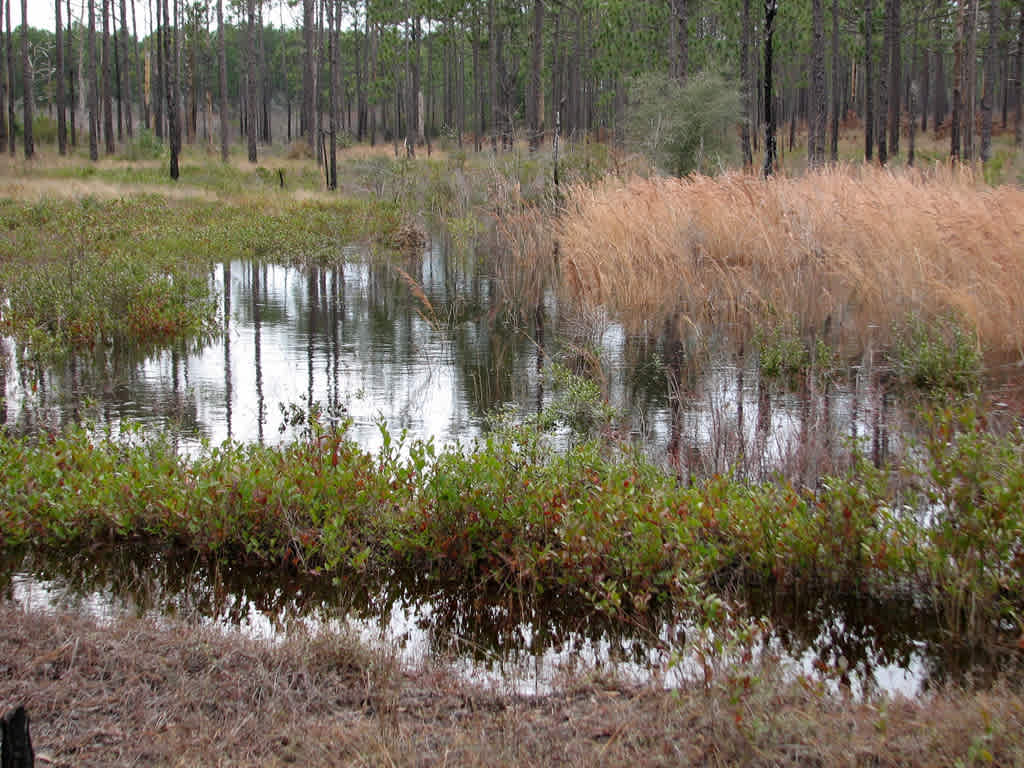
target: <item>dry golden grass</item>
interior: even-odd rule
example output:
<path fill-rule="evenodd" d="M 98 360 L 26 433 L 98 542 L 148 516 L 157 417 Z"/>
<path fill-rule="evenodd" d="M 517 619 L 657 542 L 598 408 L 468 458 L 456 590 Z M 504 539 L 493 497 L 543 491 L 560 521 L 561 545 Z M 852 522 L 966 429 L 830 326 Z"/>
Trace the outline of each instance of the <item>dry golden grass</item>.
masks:
<path fill-rule="evenodd" d="M 708 685 L 696 684 L 672 691 L 576 677 L 555 694 L 527 699 L 473 688 L 440 669 L 399 670 L 388 655 L 370 651 L 345 635 L 295 636 L 275 645 L 169 618 L 158 621 L 124 618 L 102 623 L 78 615 L 32 612 L 6 600 L 0 603 L 0 707 L 27 706 L 38 765 L 84 768 L 92 766 L 476 766 L 817 766 L 1024 765 L 1024 699 L 1008 682 L 983 692 L 949 688 L 916 701 L 884 697 L 863 701 L 826 693 L 817 685 L 784 678 L 773 662 L 715 673 Z"/>
<path fill-rule="evenodd" d="M 976 331 L 988 352 L 1024 355 L 1024 190 L 1013 186 L 987 187 L 967 172 L 939 168 L 926 173 L 843 166 L 795 178 L 777 177 L 768 181 L 739 173 L 681 180 L 660 178 L 573 188 L 559 227 L 564 285 L 572 298 L 605 306 L 632 330 L 654 332 L 675 312 L 696 328 L 733 323 L 742 329 L 793 317 L 805 333 L 821 333 L 827 320 L 842 341 L 862 346 L 881 339 L 911 312 L 927 318 L 954 311 Z"/>

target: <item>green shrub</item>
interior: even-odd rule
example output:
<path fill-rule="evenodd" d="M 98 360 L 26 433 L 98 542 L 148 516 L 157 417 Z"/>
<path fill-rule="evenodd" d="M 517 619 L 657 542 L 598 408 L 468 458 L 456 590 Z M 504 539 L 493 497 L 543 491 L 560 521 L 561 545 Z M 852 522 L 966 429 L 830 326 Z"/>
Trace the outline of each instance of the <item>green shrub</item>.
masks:
<path fill-rule="evenodd" d="M 646 74 L 636 79 L 631 90 L 631 111 L 627 126 L 628 142 L 649 157 L 658 166 L 678 177 L 694 172 L 711 172 L 721 166 L 724 157 L 734 151 L 733 127 L 741 120 L 741 103 L 737 89 L 718 75 L 705 72 L 695 75 L 682 84 L 664 74 Z"/>
<path fill-rule="evenodd" d="M 957 317 L 948 315 L 928 320 L 912 314 L 896 332 L 896 340 L 889 354 L 889 361 L 899 385 L 906 390 L 915 390 L 928 396 L 963 395 L 976 391 L 980 383 L 982 372 L 982 354 L 977 338 L 964 327 Z"/>
<path fill-rule="evenodd" d="M 44 114 L 36 114 L 33 118 L 33 138 L 35 143 L 51 144 L 55 144 L 57 140 L 57 124 L 55 120 Z"/>
<path fill-rule="evenodd" d="M 121 153 L 122 158 L 130 161 L 157 160 L 163 156 L 165 147 L 162 141 L 149 129 L 141 127 L 131 141 L 124 146 Z"/>

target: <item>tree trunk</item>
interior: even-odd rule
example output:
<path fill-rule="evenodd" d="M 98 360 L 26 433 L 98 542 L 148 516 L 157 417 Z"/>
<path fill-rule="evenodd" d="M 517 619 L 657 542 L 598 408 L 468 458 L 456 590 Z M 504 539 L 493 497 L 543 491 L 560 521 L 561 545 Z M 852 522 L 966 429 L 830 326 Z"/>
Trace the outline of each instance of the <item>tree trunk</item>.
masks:
<path fill-rule="evenodd" d="M 132 102 L 128 64 L 128 51 L 127 12 L 126 0 L 120 0 L 121 28 L 121 51 L 122 73 L 122 90 L 124 105 L 124 115 L 126 132 L 128 137 L 132 137 L 134 133 L 133 119 L 131 106 Z"/>
<path fill-rule="evenodd" d="M 889 109 L 890 57 L 893 45 L 892 37 L 893 33 L 893 13 L 892 6 L 895 0 L 885 0 L 885 12 L 882 54 L 879 70 L 878 85 L 878 126 L 877 147 L 879 164 L 883 166 L 887 164 L 888 154 L 887 134 L 889 117 Z"/>
<path fill-rule="evenodd" d="M 954 78 L 952 102 L 951 131 L 951 158 L 955 163 L 961 159 L 961 124 L 963 108 L 963 75 L 964 71 L 963 52 L 963 45 L 965 30 L 965 18 L 964 5 L 962 1 L 958 5 L 958 18 L 956 38 L 954 45 Z"/>
<path fill-rule="evenodd" d="M 61 15 L 61 0 L 55 0 L 55 36 L 56 70 L 54 74 L 56 85 L 56 96 L 58 149 L 60 155 L 66 155 L 67 149 L 66 103 L 65 94 L 65 67 L 63 29 Z"/>
<path fill-rule="evenodd" d="M 136 11 L 135 0 L 131 0 L 132 25 L 133 29 L 135 65 L 136 75 L 136 87 L 139 91 L 139 100 L 143 115 L 143 124 L 147 130 L 151 128 L 151 119 L 149 105 L 143 86 L 142 58 L 140 54 L 139 42 L 136 19 Z"/>
<path fill-rule="evenodd" d="M 257 163 L 257 137 L 259 128 L 257 114 L 257 71 L 255 33 L 256 16 L 255 9 L 255 0 L 246 0 L 246 38 L 245 42 L 246 72 L 246 125 L 248 156 L 249 163 Z M 312 138 L 312 122 L 310 122 L 307 129 Z M 308 95 L 313 95 L 311 90 Z"/>
<path fill-rule="evenodd" d="M 15 98 L 14 40 L 12 32 L 11 9 L 12 0 L 7 0 L 6 7 L 6 36 L 7 48 L 6 52 L 8 80 L 7 99 L 9 134 L 8 150 L 11 156 L 15 156 L 16 150 L 15 127 Z"/>
<path fill-rule="evenodd" d="M 749 171 L 753 165 L 753 159 L 751 145 L 751 111 L 750 52 L 751 25 L 750 0 L 743 0 L 743 8 L 741 26 L 740 75 L 743 114 L 741 121 L 741 149 L 744 170 Z"/>
<path fill-rule="evenodd" d="M 1016 76 L 1016 105 L 1015 128 L 1015 145 L 1020 149 L 1024 144 L 1024 105 L 1024 69 L 1021 68 L 1024 64 L 1024 8 L 1019 8 L 1019 14 L 1015 76 Z"/>
<path fill-rule="evenodd" d="M 497 40 L 499 32 L 495 19 L 495 4 L 498 0 L 488 0 L 488 31 L 489 69 L 489 93 L 491 112 L 491 125 L 490 125 L 492 149 L 496 154 L 498 150 L 498 138 L 497 133 L 500 120 L 500 109 L 498 93 L 497 63 L 498 59 L 497 52 L 498 44 Z"/>
<path fill-rule="evenodd" d="M 261 141 L 268 145 L 272 144 L 272 131 L 270 115 L 271 111 L 271 90 L 269 74 L 266 58 L 265 29 L 263 18 L 263 1 L 259 0 L 257 5 L 256 24 L 258 47 L 258 79 L 260 84 L 259 115 L 260 130 L 259 135 Z"/>
<path fill-rule="evenodd" d="M 227 88 L 226 45 L 225 35 L 226 31 L 223 20 L 223 0 L 217 0 L 218 45 L 219 95 L 220 130 L 221 156 L 223 162 L 227 162 L 229 158 L 229 131 Z"/>
<path fill-rule="evenodd" d="M 995 79 L 995 66 L 997 26 L 996 18 L 996 4 L 994 0 L 990 0 L 987 12 L 988 30 L 988 39 L 984 56 L 984 80 L 981 106 L 982 114 L 980 157 L 983 163 L 988 161 L 991 157 L 991 146 Z"/>
<path fill-rule="evenodd" d="M 969 6 L 969 11 L 967 15 L 967 35 L 966 42 L 967 48 L 964 61 L 964 72 L 962 85 L 963 95 L 963 110 L 964 125 L 962 138 L 963 142 L 962 152 L 964 160 L 971 161 L 975 158 L 975 130 L 977 101 L 976 90 L 977 75 L 976 70 L 977 24 L 979 0 L 968 0 Z"/>
<path fill-rule="evenodd" d="M 22 14 L 22 64 L 23 86 L 23 103 L 24 123 L 23 127 L 24 151 L 26 159 L 31 159 L 34 155 L 33 121 L 34 117 L 34 95 L 32 63 L 29 56 L 28 27 L 27 18 L 27 0 L 22 0 L 21 6 Z"/>
<path fill-rule="evenodd" d="M 943 54 L 941 38 L 943 28 L 941 23 L 941 19 L 937 19 L 935 26 L 936 51 L 935 64 L 935 82 L 932 99 L 933 111 L 933 130 L 938 133 L 945 118 L 949 107 L 946 94 L 945 69 L 945 58 Z"/>
<path fill-rule="evenodd" d="M 105 152 L 109 155 L 114 153 L 116 148 L 114 134 L 112 101 L 109 21 L 111 0 L 103 0 L 102 13 L 103 36 L 102 41 L 102 85 L 103 131 L 105 143 Z"/>
<path fill-rule="evenodd" d="M 680 81 L 684 80 L 688 73 L 688 15 L 687 0 L 671 0 L 672 22 L 670 26 L 672 34 L 671 54 L 670 58 L 673 77 Z"/>
<path fill-rule="evenodd" d="M 864 70 L 865 103 L 864 120 L 865 144 L 865 162 L 871 162 L 873 155 L 875 115 L 874 110 L 874 96 L 875 84 L 873 78 L 872 62 L 873 58 L 872 42 L 873 20 L 873 0 L 865 0 L 864 7 L 864 37 L 865 41 Z"/>
<path fill-rule="evenodd" d="M 409 66 L 410 80 L 410 95 L 407 120 L 407 139 L 413 147 L 420 142 L 423 137 L 423 118 L 420 107 L 420 41 L 421 37 L 420 18 L 418 14 L 413 16 L 411 23 L 411 54 Z"/>
<path fill-rule="evenodd" d="M 482 79 L 480 69 L 480 45 L 479 16 L 476 3 L 474 4 L 472 22 L 471 38 L 474 85 L 472 103 L 472 121 L 478 121 L 477 128 L 474 132 L 474 151 L 478 152 L 482 151 L 482 137 L 485 130 L 484 100 L 482 92 Z"/>
<path fill-rule="evenodd" d="M 117 33 L 117 20 L 115 14 L 116 5 L 112 1 L 111 8 L 113 39 L 114 86 L 115 90 L 116 106 L 116 124 L 117 142 L 123 141 L 123 93 L 121 83 L 121 64 L 119 60 L 119 41 Z"/>
<path fill-rule="evenodd" d="M 932 48 L 929 44 L 925 49 L 923 57 L 923 69 L 920 80 L 921 88 L 921 98 L 918 106 L 921 116 L 921 124 L 920 128 L 922 132 L 927 131 L 928 112 L 930 100 L 931 76 L 931 60 L 934 53 Z"/>
<path fill-rule="evenodd" d="M 765 156 L 763 169 L 764 175 L 767 177 L 773 174 L 776 158 L 776 132 L 775 113 L 773 109 L 773 93 L 772 82 L 774 22 L 778 7 L 777 0 L 764 0 L 765 14 L 764 49 L 764 93 L 766 134 L 765 135 Z"/>
<path fill-rule="evenodd" d="M 529 144 L 531 151 L 535 151 L 541 146 L 543 138 L 541 106 L 543 86 L 542 78 L 543 58 L 543 38 L 544 0 L 534 0 L 534 9 L 529 86 L 528 106 Z"/>
<path fill-rule="evenodd" d="M 98 85 L 96 75 L 95 0 L 88 0 L 88 47 L 87 76 L 89 85 L 88 100 L 89 146 L 90 160 L 98 161 L 99 125 L 98 102 Z"/>
<path fill-rule="evenodd" d="M 841 117 L 840 96 L 839 13 L 839 0 L 833 0 L 832 5 L 832 115 L 830 138 L 830 160 L 833 164 L 838 162 L 838 142 L 839 126 Z"/>
<path fill-rule="evenodd" d="M 12 143 L 14 142 L 13 129 L 13 122 L 9 126 L 6 106 L 7 102 L 8 79 L 7 62 L 7 54 L 10 43 L 8 36 L 4 34 L 3 25 L 4 4 L 0 1 L 0 153 L 6 152 L 8 147 L 8 139 Z"/>
<path fill-rule="evenodd" d="M 67 30 L 65 38 L 65 57 L 67 64 L 68 87 L 67 94 L 67 102 L 70 121 L 70 142 L 72 148 L 77 146 L 76 114 L 78 105 L 74 86 L 76 73 L 74 67 L 72 23 L 70 0 L 67 0 L 66 6 L 67 16 Z"/>
<path fill-rule="evenodd" d="M 165 50 L 164 36 L 167 34 L 162 22 L 162 0 L 156 0 L 157 13 L 156 18 L 156 80 L 153 94 L 155 133 L 160 140 L 165 136 L 164 127 L 164 109 L 166 74 L 165 75 L 166 63 L 164 58 Z"/>
<path fill-rule="evenodd" d="M 330 143 L 328 177 L 328 188 L 334 191 L 337 187 L 337 160 L 336 129 L 337 91 L 336 78 L 338 62 L 335 29 L 335 0 L 327 0 L 327 14 L 329 57 L 329 139 Z"/>
<path fill-rule="evenodd" d="M 302 107 L 300 119 L 300 135 L 305 136 L 312 156 L 316 157 L 316 145 L 314 132 L 314 73 L 313 69 L 314 55 L 314 0 L 303 0 L 303 37 L 304 45 L 302 90 L 303 88 Z"/>
<path fill-rule="evenodd" d="M 901 104 L 901 76 L 902 70 L 901 53 L 902 47 L 900 9 L 900 0 L 891 0 L 891 49 L 889 55 L 890 62 L 888 95 L 889 105 L 889 154 L 895 156 L 899 151 Z"/>
<path fill-rule="evenodd" d="M 812 83 L 811 88 L 812 106 L 809 117 L 808 164 L 811 169 L 821 168 L 825 161 L 825 146 L 827 103 L 825 79 L 825 56 L 824 21 L 822 0 L 812 0 L 813 47 L 812 54 Z"/>
<path fill-rule="evenodd" d="M 178 17 L 178 0 L 163 0 L 164 22 L 164 41 L 167 48 L 165 52 L 166 88 L 168 127 L 168 139 L 170 154 L 169 175 L 172 180 L 177 180 L 179 176 L 179 155 L 181 147 L 181 126 L 178 75 L 178 48 L 177 39 Z M 174 22 L 172 26 L 170 15 L 169 2 L 174 2 Z"/>

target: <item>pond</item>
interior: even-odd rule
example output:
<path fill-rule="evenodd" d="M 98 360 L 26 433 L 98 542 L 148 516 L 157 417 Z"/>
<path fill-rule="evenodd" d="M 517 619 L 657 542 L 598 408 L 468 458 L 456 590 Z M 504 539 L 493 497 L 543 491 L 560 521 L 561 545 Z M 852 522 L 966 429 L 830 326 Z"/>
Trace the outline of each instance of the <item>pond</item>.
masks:
<path fill-rule="evenodd" d="M 651 457 L 691 476 L 725 471 L 740 459 L 761 477 L 780 469 L 813 477 L 824 457 L 850 436 L 872 439 L 876 455 L 898 431 L 898 415 L 856 369 L 815 396 L 798 398 L 758 378 L 755 359 L 712 352 L 728 339 L 701 340 L 703 360 L 668 376 L 663 346 L 647 338 L 630 337 L 601 314 L 564 308 L 550 295 L 544 303 L 544 323 L 513 321 L 500 300 L 501 286 L 478 260 L 448 246 L 447 239 L 437 236 L 421 254 L 398 263 L 379 260 L 357 247 L 341 251 L 336 266 L 304 268 L 243 261 L 224 262 L 210 272 L 224 329 L 219 338 L 146 353 L 100 346 L 92 356 L 77 355 L 43 372 L 25 370 L 12 343 L 2 344 L 0 422 L 21 431 L 83 420 L 110 428 L 129 422 L 174 434 L 182 451 L 195 450 L 204 440 L 216 445 L 224 440 L 278 442 L 289 435 L 287 426 L 314 404 L 326 417 L 344 415 L 352 419 L 351 435 L 368 450 L 380 447 L 380 421 L 415 438 L 468 442 L 486 429 L 487 415 L 507 406 L 522 414 L 539 411 L 555 397 L 546 365 L 552 359 L 602 379 L 605 398 L 622 414 L 613 434 L 644 446 Z"/>
<path fill-rule="evenodd" d="M 606 398 L 621 414 L 610 436 L 633 441 L 683 478 L 725 471 L 738 463 L 762 478 L 780 470 L 811 483 L 852 436 L 863 438 L 877 456 L 898 438 L 901 414 L 858 368 L 805 397 L 787 393 L 758 377 L 755 359 L 712 354 L 703 365 L 668 375 L 663 346 L 648 339 L 630 337 L 604 316 L 565 309 L 550 295 L 528 323 L 514 319 L 500 301 L 501 287 L 478 259 L 455 250 L 440 236 L 419 255 L 385 262 L 356 247 L 343 250 L 335 266 L 303 268 L 242 261 L 219 264 L 210 273 L 224 327 L 219 338 L 143 354 L 107 347 L 37 374 L 22 366 L 10 342 L 4 345 L 1 423 L 20 431 L 84 420 L 113 429 L 126 422 L 173 434 L 183 452 L 226 440 L 276 442 L 286 439 L 297 416 L 317 407 L 325 418 L 351 418 L 350 434 L 368 450 L 380 446 L 379 423 L 443 443 L 472 441 L 487 429 L 487 414 L 504 407 L 523 415 L 537 412 L 557 398 L 548 371 L 552 360 L 599 375 Z M 232 569 L 184 554 L 126 548 L 116 553 L 49 557 L 38 553 L 7 559 L 0 577 L 10 597 L 37 607 L 67 606 L 105 616 L 122 612 L 174 612 L 272 637 L 291 622 L 349 622 L 368 638 L 395 644 L 408 660 L 436 657 L 452 660 L 466 676 L 534 692 L 546 691 L 561 670 L 577 664 L 607 666 L 638 679 L 662 678 L 668 684 L 696 673 L 692 621 L 668 616 L 640 628 L 572 612 L 572 606 L 525 601 L 517 595 L 471 594 L 418 582 L 414 574 L 394 574 L 383 582 L 367 583 L 356 574 L 334 580 L 300 580 L 285 572 Z M 881 604 L 842 597 L 806 603 L 789 596 L 752 593 L 738 596 L 749 617 L 769 617 L 758 651 L 782 657 L 793 670 L 839 683 L 845 676 L 859 693 L 880 690 L 912 694 L 991 661 L 948 649 L 940 630 L 908 602 Z"/>
<path fill-rule="evenodd" d="M 549 692 L 566 672 L 604 670 L 634 683 L 657 681 L 667 686 L 702 678 L 703 645 L 698 627 L 686 617 L 661 618 L 644 625 L 612 621 L 594 613 L 574 612 L 572 604 L 539 602 L 517 595 L 482 595 L 425 584 L 412 573 L 397 573 L 383 583 L 369 583 L 353 573 L 337 581 L 296 576 L 285 571 L 233 567 L 187 553 L 128 545 L 113 553 L 30 553 L 11 558 L 0 566 L 0 593 L 34 610 L 71 610 L 110 620 L 122 615 L 173 615 L 272 640 L 295 628 L 349 628 L 368 642 L 392 648 L 407 664 L 442 660 L 463 677 L 505 691 L 532 694 Z M 834 693 L 846 686 L 856 697 L 882 692 L 912 696 L 970 675 L 978 683 L 997 670 L 1000 659 L 979 651 L 946 648 L 939 628 L 929 624 L 905 602 L 884 603 L 847 597 L 807 601 L 791 594 L 749 592 L 743 601 L 750 616 L 765 616 L 764 630 L 750 643 L 737 643 L 729 652 L 736 658 L 748 653 L 776 658 L 791 674 L 821 681 Z"/>

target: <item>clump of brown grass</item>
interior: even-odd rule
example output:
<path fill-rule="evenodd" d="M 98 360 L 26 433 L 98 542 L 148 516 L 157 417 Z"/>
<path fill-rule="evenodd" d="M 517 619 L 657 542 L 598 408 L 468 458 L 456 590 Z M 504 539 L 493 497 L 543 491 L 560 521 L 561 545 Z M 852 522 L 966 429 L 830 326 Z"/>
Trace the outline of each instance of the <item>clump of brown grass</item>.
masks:
<path fill-rule="evenodd" d="M 565 288 L 573 299 L 605 306 L 630 329 L 652 333 L 675 312 L 696 326 L 735 324 L 744 329 L 794 317 L 803 332 L 820 334 L 827 322 L 844 342 L 865 345 L 873 338 L 886 342 L 885 333 L 911 313 L 926 318 L 953 313 L 975 330 L 988 352 L 1021 354 L 1024 349 L 1024 190 L 1010 186 L 991 188 L 977 182 L 968 171 L 892 172 L 870 167 L 841 167 L 793 178 L 764 179 L 738 173 L 684 179 L 610 180 L 595 187 L 572 189 L 558 230 Z"/>

